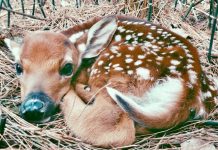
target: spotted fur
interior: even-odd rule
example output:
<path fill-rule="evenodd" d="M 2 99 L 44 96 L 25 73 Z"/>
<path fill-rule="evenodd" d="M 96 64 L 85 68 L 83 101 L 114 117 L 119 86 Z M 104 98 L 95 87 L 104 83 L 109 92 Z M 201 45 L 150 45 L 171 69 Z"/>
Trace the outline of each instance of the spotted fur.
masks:
<path fill-rule="evenodd" d="M 64 114 L 66 123 L 74 135 L 91 144 L 104 147 L 114 147 L 128 145 L 134 142 L 136 132 L 143 133 L 148 132 L 154 129 L 166 129 L 180 124 L 190 119 L 190 115 L 193 116 L 193 109 L 196 113 L 193 118 L 206 118 L 210 112 L 214 110 L 217 103 L 217 89 L 212 80 L 208 79 L 201 68 L 197 49 L 188 41 L 182 37 L 158 25 L 135 18 L 119 16 L 102 18 L 95 18 L 60 33 L 45 33 L 33 34 L 24 40 L 24 45 L 22 50 L 16 47 L 12 47 L 10 41 L 5 41 L 15 56 L 16 60 L 21 60 L 21 62 L 28 62 L 28 66 L 33 66 L 31 70 L 44 69 L 38 74 L 26 72 L 25 76 L 32 81 L 35 76 L 39 79 L 43 78 L 46 82 L 41 82 L 37 80 L 37 87 L 49 91 L 50 97 L 57 99 L 55 103 L 60 103 L 60 97 L 65 96 L 61 105 L 62 110 Z M 71 61 L 75 67 L 71 87 L 69 79 L 59 77 L 57 72 L 61 65 L 67 61 Z M 31 91 L 36 87 L 36 83 L 22 79 L 23 88 L 22 89 L 23 96 L 28 90 Z M 49 69 L 51 62 L 50 58 L 56 58 L 51 72 Z M 57 92 L 59 87 L 61 87 L 62 92 Z M 31 67 L 24 66 L 24 70 Z M 68 51 L 71 49 L 72 53 Z"/>
<path fill-rule="evenodd" d="M 206 118 L 209 112 L 213 111 L 217 97 L 217 90 L 213 84 L 207 78 L 203 73 L 200 65 L 199 56 L 197 50 L 190 42 L 178 35 L 162 27 L 144 21 L 139 19 L 117 16 L 117 22 L 118 26 L 110 44 L 101 51 L 93 65 L 91 66 L 87 82 L 82 83 L 90 86 L 91 92 L 84 92 L 79 88 L 75 88 L 80 97 L 87 97 L 82 99 L 88 103 L 89 98 L 85 95 L 96 92 L 103 87 L 108 85 L 107 92 L 103 90 L 97 95 L 104 95 L 107 97 L 100 99 L 96 97 L 95 101 L 108 101 L 113 104 L 113 100 L 119 105 L 122 110 L 128 114 L 126 117 L 130 116 L 133 120 L 143 126 L 145 130 L 154 129 L 159 129 L 168 128 L 179 124 L 189 119 L 190 111 L 192 109 L 196 110 L 195 118 Z M 111 98 L 109 101 L 108 94 Z"/>

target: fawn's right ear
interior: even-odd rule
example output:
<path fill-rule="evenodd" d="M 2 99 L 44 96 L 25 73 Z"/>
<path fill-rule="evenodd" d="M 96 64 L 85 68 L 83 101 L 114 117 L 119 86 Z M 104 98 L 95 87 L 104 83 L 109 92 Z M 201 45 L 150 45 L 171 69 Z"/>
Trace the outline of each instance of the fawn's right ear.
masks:
<path fill-rule="evenodd" d="M 14 55 L 15 61 L 19 61 L 20 60 L 21 50 L 21 45 L 11 40 L 6 38 L 5 40 L 4 38 L 4 41 L 9 49 L 12 53 L 13 57 Z"/>
<path fill-rule="evenodd" d="M 92 58 L 98 56 L 101 51 L 102 50 L 106 47 L 108 46 L 111 41 L 114 34 L 117 29 L 118 24 L 117 23 L 117 18 L 113 16 L 111 16 L 103 19 L 94 24 L 89 30 L 88 33 L 86 45 L 86 48 L 82 56 L 84 58 Z"/>

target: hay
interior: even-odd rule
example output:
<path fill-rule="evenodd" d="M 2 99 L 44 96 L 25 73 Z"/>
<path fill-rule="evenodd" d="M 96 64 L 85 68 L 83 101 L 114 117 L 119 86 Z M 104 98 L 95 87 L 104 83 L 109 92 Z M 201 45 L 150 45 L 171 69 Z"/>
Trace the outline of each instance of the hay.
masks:
<path fill-rule="evenodd" d="M 1 42 L 0 45 L 0 103 L 1 101 L 0 110 L 8 116 L 5 132 L 3 136 L 0 136 L 0 148 L 5 147 L 23 149 L 92 149 L 97 148 L 82 142 L 77 138 L 72 136 L 69 130 L 64 123 L 62 114 L 57 114 L 55 121 L 40 125 L 34 125 L 25 121 L 18 116 L 18 106 L 20 103 L 20 94 L 19 83 L 13 67 L 13 59 L 10 53 Z M 82 22 L 94 16 L 104 16 L 110 14 L 122 14 L 124 6 L 122 1 L 115 5 L 105 2 L 100 3 L 100 5 L 87 4 L 78 9 L 74 7 L 74 4 L 66 7 L 62 7 L 58 3 L 56 12 L 52 10 L 51 3 L 47 1 L 45 7 L 45 11 L 47 16 L 46 20 L 39 21 L 41 20 L 32 19 L 18 15 L 11 15 L 11 29 L 6 29 L 7 11 L 1 11 L 0 18 L 0 39 L 7 37 L 11 38 L 12 36 L 16 39 L 23 36 L 27 32 L 47 29 L 55 31 L 66 29 L 74 25 Z M 191 13 L 184 23 L 181 19 L 181 15 L 184 14 L 184 8 L 179 10 L 174 11 L 172 7 L 173 2 L 169 1 L 156 1 L 154 4 L 153 22 L 169 28 L 171 24 L 181 24 L 182 27 L 192 38 L 191 42 L 198 48 L 203 69 L 207 75 L 218 76 L 217 60 L 213 58 L 213 64 L 208 63 L 206 56 L 210 37 L 210 32 L 207 28 L 208 20 L 206 15 L 210 5 L 208 3 L 198 5 L 196 13 L 199 19 L 198 22 Z M 166 148 L 175 149 L 179 149 L 181 143 L 193 137 L 199 138 L 213 144 L 218 148 L 218 130 L 207 126 L 202 126 L 201 122 L 191 122 L 179 128 L 173 129 L 152 134 L 147 136 L 138 134 L 136 142 L 132 145 L 124 148 L 139 149 L 162 149 Z M 141 13 L 137 7 L 131 9 L 131 11 L 126 10 L 126 14 L 133 16 L 139 16 Z M 21 5 L 17 1 L 12 4 L 15 11 L 21 11 Z M 217 36 L 215 36 L 213 53 L 217 53 L 218 41 Z M 30 14 L 32 6 L 31 2 L 26 2 L 26 12 Z M 35 15 L 42 18 L 42 16 L 38 8 Z M 125 7 L 131 7 L 130 5 Z"/>

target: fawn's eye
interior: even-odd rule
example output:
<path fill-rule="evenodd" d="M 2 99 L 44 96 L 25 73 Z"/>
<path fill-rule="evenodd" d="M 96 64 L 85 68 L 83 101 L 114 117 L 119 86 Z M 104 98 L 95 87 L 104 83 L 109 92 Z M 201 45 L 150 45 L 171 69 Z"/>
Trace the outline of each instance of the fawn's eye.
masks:
<path fill-rule="evenodd" d="M 15 63 L 16 74 L 19 75 L 21 75 L 23 72 L 23 68 L 21 64 L 17 63 Z"/>
<path fill-rule="evenodd" d="M 73 64 L 71 63 L 66 63 L 60 70 L 60 72 L 59 72 L 61 76 L 68 76 L 72 75 L 73 71 Z"/>

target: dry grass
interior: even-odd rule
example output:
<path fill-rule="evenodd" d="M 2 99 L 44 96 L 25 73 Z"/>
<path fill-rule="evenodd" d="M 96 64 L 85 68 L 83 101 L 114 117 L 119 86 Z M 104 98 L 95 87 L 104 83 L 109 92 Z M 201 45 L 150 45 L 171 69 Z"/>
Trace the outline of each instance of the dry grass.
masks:
<path fill-rule="evenodd" d="M 0 111 L 4 112 L 8 117 L 4 135 L 0 137 L 0 148 L 7 144 L 10 149 L 16 148 L 21 149 L 30 149 L 34 148 L 39 149 L 94 149 L 91 145 L 82 142 L 71 135 L 69 130 L 63 122 L 63 117 L 59 113 L 55 121 L 42 125 L 34 125 L 27 122 L 22 119 L 17 115 L 20 102 L 20 96 L 19 83 L 13 68 L 13 60 L 10 53 L 3 45 L 0 41 Z M 10 29 L 6 29 L 6 23 L 7 15 L 6 11 L 1 11 L 0 16 L 0 40 L 5 37 L 22 37 L 27 32 L 38 30 L 49 29 L 55 31 L 59 31 L 75 25 L 95 16 L 104 16 L 110 14 L 121 14 L 125 4 L 121 2 L 115 5 L 104 2 L 98 6 L 90 4 L 85 5 L 78 9 L 73 6 L 65 7 L 57 7 L 57 10 L 53 12 L 48 1 L 46 5 L 46 12 L 47 18 L 43 21 L 28 18 L 16 15 L 12 15 Z M 181 24 L 182 27 L 192 38 L 191 42 L 198 48 L 203 68 L 208 75 L 214 76 L 218 76 L 218 61 L 214 59 L 213 61 L 214 65 L 209 63 L 206 58 L 206 55 L 209 44 L 210 32 L 207 28 L 208 19 L 206 15 L 210 6 L 206 3 L 197 7 L 196 13 L 199 19 L 197 22 L 192 13 L 184 23 L 181 19 L 181 15 L 184 14 L 185 7 L 179 10 L 173 11 L 172 5 L 172 1 L 162 1 L 160 2 L 155 2 L 154 6 L 153 22 L 169 28 L 171 24 Z M 197 137 L 213 144 L 218 147 L 218 129 L 201 125 L 201 122 L 191 122 L 179 128 L 160 132 L 146 136 L 142 135 L 137 135 L 137 141 L 132 145 L 127 148 L 134 149 L 161 149 L 166 148 L 175 149 L 179 149 L 181 143 L 193 137 Z M 132 8 L 131 11 L 125 13 L 132 16 L 136 16 L 140 15 L 139 9 Z M 218 53 L 218 36 L 215 36 L 213 52 Z M 12 4 L 15 11 L 21 11 L 21 6 L 17 1 Z M 27 13 L 32 8 L 31 3 L 27 3 L 26 5 Z M 37 8 L 36 16 L 41 17 L 42 16 Z"/>

